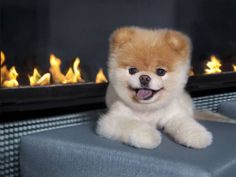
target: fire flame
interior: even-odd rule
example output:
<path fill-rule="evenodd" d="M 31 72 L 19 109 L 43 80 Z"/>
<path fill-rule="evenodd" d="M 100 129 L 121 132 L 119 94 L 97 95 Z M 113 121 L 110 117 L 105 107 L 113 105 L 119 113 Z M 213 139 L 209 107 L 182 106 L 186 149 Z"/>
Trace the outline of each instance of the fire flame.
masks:
<path fill-rule="evenodd" d="M 232 66 L 234 71 L 236 72 L 236 64 L 233 64 Z"/>
<path fill-rule="evenodd" d="M 206 65 L 208 68 L 205 69 L 205 74 L 208 74 L 221 73 L 222 71 L 220 68 L 222 65 L 220 61 L 221 60 L 217 58 L 217 57 L 213 55 L 210 57 L 210 61 L 208 61 Z"/>
<path fill-rule="evenodd" d="M 1 64 L 2 65 L 4 63 L 5 59 L 5 53 L 4 55 L 3 51 L 0 51 Z"/>
<path fill-rule="evenodd" d="M 60 64 L 61 66 L 61 60 L 58 58 L 53 54 L 51 54 L 50 57 L 50 67 L 49 71 L 51 72 L 54 83 L 61 83 L 65 80 L 65 76 L 61 73 Z"/>
<path fill-rule="evenodd" d="M 5 65 L 3 66 L 2 66 L 5 61 L 5 55 L 2 50 L 1 52 L 0 50 L 0 59 L 1 63 L 0 61 L 1 67 L 0 65 L 1 69 L 1 82 L 0 82 L 1 84 L 6 77 L 6 74 L 8 71 Z"/>
<path fill-rule="evenodd" d="M 16 70 L 15 66 L 13 66 L 8 70 L 6 65 L 3 65 L 5 61 L 5 55 L 3 51 L 0 52 L 1 62 L 1 85 L 4 87 L 15 87 L 19 86 L 19 84 L 17 80 L 18 74 Z"/>
<path fill-rule="evenodd" d="M 51 54 L 49 59 L 50 65 L 49 72 L 42 75 L 39 72 L 37 68 L 34 68 L 31 76 L 29 73 L 28 77 L 30 86 L 39 86 L 48 85 L 51 83 L 51 79 L 55 84 L 63 84 L 72 83 L 85 82 L 82 78 L 81 74 L 80 65 L 80 59 L 77 57 L 73 63 L 72 67 L 71 68 L 70 66 L 66 73 L 67 74 L 63 74 L 61 70 L 61 59 L 56 57 L 54 54 Z M 15 66 L 12 66 L 8 71 L 7 67 L 4 62 L 6 61 L 5 55 L 3 51 L 0 51 L 1 63 L 0 67 L 1 71 L 1 80 L 0 84 L 4 87 L 15 87 L 19 86 L 19 84 L 17 80 L 18 75 L 19 75 L 17 71 L 16 70 Z M 102 69 L 99 69 L 99 71 L 97 74 L 96 79 L 96 83 L 103 83 L 108 82 L 104 74 Z"/>
<path fill-rule="evenodd" d="M 15 87 L 19 86 L 19 84 L 17 80 L 18 74 L 15 68 L 15 66 L 14 66 L 10 68 L 9 72 L 7 78 L 8 76 L 8 79 L 4 81 L 3 82 L 3 87 Z"/>
<path fill-rule="evenodd" d="M 29 74 L 28 78 L 29 76 L 30 85 L 33 86 L 39 86 L 51 84 L 50 83 L 51 74 L 49 73 L 47 73 L 42 76 L 40 74 L 37 69 L 38 68 L 34 68 L 33 73 L 33 74 L 31 77 Z"/>
<path fill-rule="evenodd" d="M 77 57 L 74 62 L 73 64 L 73 68 L 75 76 L 78 82 L 84 82 L 84 81 L 81 76 L 81 72 L 79 68 L 80 63 L 80 59 Z"/>
<path fill-rule="evenodd" d="M 108 82 L 106 78 L 102 69 L 100 68 L 96 76 L 96 83 L 107 83 Z"/>
<path fill-rule="evenodd" d="M 81 73 L 79 68 L 80 60 L 79 58 L 76 58 L 73 64 L 73 69 L 70 67 L 67 72 L 65 76 L 61 71 L 60 64 L 61 66 L 61 60 L 58 58 L 53 54 L 51 54 L 50 57 L 50 69 L 49 69 L 52 75 L 53 81 L 56 83 L 64 83 L 62 84 L 71 83 L 84 82 L 84 81 L 81 77 Z"/>

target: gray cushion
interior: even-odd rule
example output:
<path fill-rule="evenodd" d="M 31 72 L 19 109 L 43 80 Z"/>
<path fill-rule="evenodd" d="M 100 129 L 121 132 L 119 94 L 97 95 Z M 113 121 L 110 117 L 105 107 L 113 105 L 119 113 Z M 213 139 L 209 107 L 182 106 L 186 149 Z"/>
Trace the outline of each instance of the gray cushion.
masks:
<path fill-rule="evenodd" d="M 236 119 L 236 101 L 226 101 L 228 102 L 223 102 L 219 104 L 218 111 L 220 113 L 229 117 L 233 119 Z"/>
<path fill-rule="evenodd" d="M 235 177 L 236 173 L 236 125 L 210 122 L 203 122 L 214 135 L 214 141 L 212 146 L 202 150 L 196 150 L 187 148 L 177 144 L 163 134 L 163 142 L 159 147 L 153 150 L 148 150 L 138 149 L 113 141 L 98 137 L 94 132 L 94 124 L 86 124 L 67 128 L 63 128 L 30 135 L 26 136 L 21 139 L 21 148 L 20 152 L 21 172 L 22 177 L 209 177 Z"/>

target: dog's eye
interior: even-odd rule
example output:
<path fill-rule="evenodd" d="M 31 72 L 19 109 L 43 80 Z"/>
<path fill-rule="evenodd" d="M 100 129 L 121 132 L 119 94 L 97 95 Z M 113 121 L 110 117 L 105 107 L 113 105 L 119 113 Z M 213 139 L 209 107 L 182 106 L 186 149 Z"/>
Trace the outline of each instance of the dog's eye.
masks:
<path fill-rule="evenodd" d="M 129 74 L 133 75 L 134 74 L 138 72 L 138 69 L 134 67 L 132 67 L 127 70 L 129 70 Z"/>
<path fill-rule="evenodd" d="M 156 70 L 156 74 L 159 76 L 164 76 L 165 75 L 167 71 L 165 69 L 159 68 L 157 69 Z"/>

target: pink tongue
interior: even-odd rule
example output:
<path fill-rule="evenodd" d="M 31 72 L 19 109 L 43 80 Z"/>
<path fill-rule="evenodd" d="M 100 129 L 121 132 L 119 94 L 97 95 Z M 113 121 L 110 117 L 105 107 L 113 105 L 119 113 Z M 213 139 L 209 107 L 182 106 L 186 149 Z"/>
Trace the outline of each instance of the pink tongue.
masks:
<path fill-rule="evenodd" d="M 143 89 L 139 89 L 136 95 L 138 98 L 143 100 L 148 98 L 152 95 L 152 91 L 150 90 Z"/>

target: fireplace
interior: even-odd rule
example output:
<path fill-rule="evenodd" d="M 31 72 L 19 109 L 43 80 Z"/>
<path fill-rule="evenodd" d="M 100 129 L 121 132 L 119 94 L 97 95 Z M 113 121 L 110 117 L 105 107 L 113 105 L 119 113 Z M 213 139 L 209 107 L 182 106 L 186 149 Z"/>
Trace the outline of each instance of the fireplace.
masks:
<path fill-rule="evenodd" d="M 158 0 L 111 1 L 107 0 L 102 1 L 88 0 L 33 0 L 0 0 L 0 55 L 1 59 L 0 74 L 0 162 L 0 176 L 19 176 L 19 166 L 18 145 L 20 137 L 27 134 L 65 126 L 70 126 L 89 120 L 90 114 L 98 116 L 105 108 L 104 99 L 108 81 L 108 77 L 106 64 L 108 52 L 108 39 L 111 32 L 117 27 L 134 25 L 150 28 L 170 28 L 179 30 L 188 34 L 193 41 L 192 68 L 189 73 L 190 77 L 186 88 L 191 94 L 198 109 L 208 109 L 216 112 L 219 102 L 230 100 L 236 100 L 236 24 L 232 22 L 236 21 L 236 2 L 232 0 L 225 1 L 219 0 L 212 1 L 208 0 L 191 1 L 185 0 L 181 1 L 169 0 L 162 1 Z"/>
<path fill-rule="evenodd" d="M 212 2 L 208 1 L 189 2 L 185 1 L 178 2 L 170 0 L 166 1 L 160 5 L 160 2 L 148 1 L 144 3 L 140 1 L 126 2 L 113 2 L 75 1 L 68 2 L 64 1 L 47 0 L 32 2 L 28 0 L 22 2 L 1 0 L 0 9 L 1 29 L 0 33 L 1 39 L 1 83 L 0 87 L 2 112 L 32 110 L 50 108 L 58 108 L 90 103 L 104 102 L 104 96 L 107 84 L 106 60 L 108 51 L 108 42 L 109 34 L 116 28 L 120 26 L 133 25 L 148 27 L 161 27 L 178 29 L 186 33 L 192 38 L 194 47 L 192 65 L 189 82 L 186 89 L 194 96 L 210 90 L 212 92 L 223 89 L 234 90 L 236 81 L 236 55 L 235 51 L 236 43 L 234 32 L 236 28 L 235 23 L 231 24 L 229 19 L 234 20 L 236 15 L 234 10 L 236 6 L 234 1 L 221 2 L 217 1 Z M 120 9 L 124 9 L 121 16 Z"/>
<path fill-rule="evenodd" d="M 198 96 L 228 91 L 235 91 L 236 84 L 236 40 L 234 32 L 236 28 L 235 24 L 230 22 L 236 18 L 235 9 L 236 5 L 234 1 L 223 2 L 219 1 L 203 1 L 194 2 L 184 1 L 178 2 L 170 0 L 164 2 L 152 1 L 143 2 L 139 1 L 127 2 L 114 2 L 76 1 L 71 2 L 51 0 L 44 0 L 33 3 L 29 0 L 19 2 L 12 0 L 1 1 L 0 8 L 1 65 L 0 100 L 1 107 L 0 112 L 7 112 L 41 110 L 55 108 L 65 108 L 79 105 L 104 103 L 104 97 L 108 81 L 107 77 L 106 62 L 108 50 L 108 42 L 109 34 L 117 27 L 128 25 L 134 25 L 148 27 L 161 27 L 178 29 L 188 34 L 193 39 L 193 58 L 187 90 L 194 96 Z M 124 9 L 121 16 L 120 9 Z"/>

